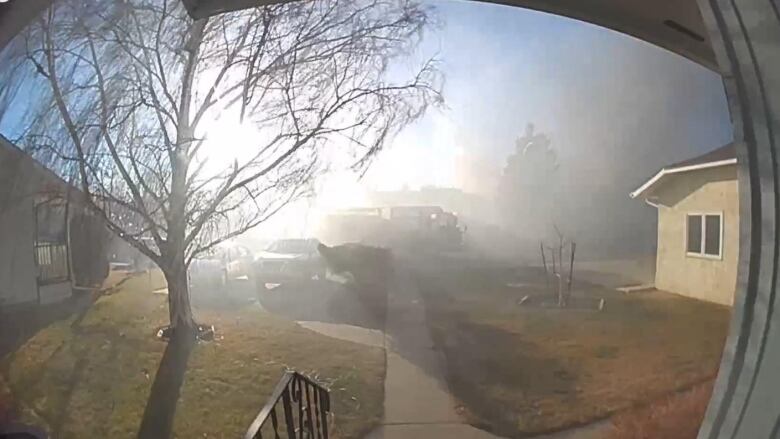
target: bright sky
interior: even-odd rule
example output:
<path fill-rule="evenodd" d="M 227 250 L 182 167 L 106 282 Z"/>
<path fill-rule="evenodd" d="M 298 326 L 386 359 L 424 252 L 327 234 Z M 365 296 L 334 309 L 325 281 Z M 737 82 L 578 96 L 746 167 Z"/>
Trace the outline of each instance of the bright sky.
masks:
<path fill-rule="evenodd" d="M 436 54 L 442 61 L 447 80 L 445 88 L 446 110 L 433 112 L 401 134 L 377 159 L 362 181 L 346 173 L 337 174 L 324 186 L 321 195 L 306 206 L 337 207 L 360 204 L 365 188 L 394 189 L 429 185 L 462 187 L 467 190 L 487 190 L 514 146 L 514 141 L 529 121 L 551 136 L 563 164 L 568 164 L 570 185 L 615 189 L 617 197 L 622 197 L 658 167 L 717 147 L 731 140 L 732 132 L 722 83 L 716 74 L 677 55 L 625 35 L 582 22 L 529 10 L 469 1 L 443 0 L 429 2 L 438 9 L 445 26 L 427 37 L 420 54 Z M 298 234 L 289 218 L 304 216 L 291 213 L 257 231 L 272 234 Z"/>
<path fill-rule="evenodd" d="M 531 122 L 550 135 L 571 187 L 615 192 L 611 196 L 621 200 L 657 168 L 730 142 L 732 134 L 724 91 L 718 75 L 679 56 L 624 35 L 578 21 L 518 8 L 461 0 L 427 0 L 438 9 L 443 26 L 427 35 L 418 57 L 436 54 L 446 76 L 445 90 L 446 110 L 430 112 L 424 119 L 406 129 L 375 161 L 361 182 L 355 175 L 343 170 L 318 183 L 318 197 L 300 203 L 252 233 L 257 236 L 302 236 L 320 214 L 334 208 L 360 205 L 367 189 L 415 188 L 426 185 L 455 186 L 471 191 L 488 191 L 527 123 Z M 215 123 L 210 137 L 216 144 L 236 146 L 234 151 L 213 151 L 214 167 L 226 163 L 245 146 L 240 139 L 254 138 L 256 133 L 227 120 Z M 0 130 L 7 135 L 14 121 L 6 119 Z"/>

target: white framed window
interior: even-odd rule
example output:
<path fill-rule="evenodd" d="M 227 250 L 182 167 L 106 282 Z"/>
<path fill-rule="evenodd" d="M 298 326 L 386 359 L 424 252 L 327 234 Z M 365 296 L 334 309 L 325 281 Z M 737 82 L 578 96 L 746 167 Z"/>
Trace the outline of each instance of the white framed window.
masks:
<path fill-rule="evenodd" d="M 722 259 L 723 241 L 723 215 L 721 211 L 716 213 L 691 213 L 686 215 L 686 254 L 690 256 L 717 259 Z"/>

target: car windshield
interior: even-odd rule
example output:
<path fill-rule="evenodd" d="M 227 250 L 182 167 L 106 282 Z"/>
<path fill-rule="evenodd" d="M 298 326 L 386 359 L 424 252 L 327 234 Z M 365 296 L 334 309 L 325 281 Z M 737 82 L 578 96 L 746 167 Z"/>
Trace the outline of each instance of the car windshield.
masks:
<path fill-rule="evenodd" d="M 269 246 L 267 250 L 272 252 L 296 254 L 301 254 L 313 252 L 316 248 L 316 243 L 314 240 L 294 239 L 289 239 L 287 240 L 282 240 L 276 241 Z"/>

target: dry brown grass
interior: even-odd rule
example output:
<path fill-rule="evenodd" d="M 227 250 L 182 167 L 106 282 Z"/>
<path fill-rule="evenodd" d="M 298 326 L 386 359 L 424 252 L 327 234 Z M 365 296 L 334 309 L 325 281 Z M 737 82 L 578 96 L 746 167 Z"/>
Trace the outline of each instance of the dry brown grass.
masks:
<path fill-rule="evenodd" d="M 621 413 L 612 418 L 612 429 L 607 439 L 696 439 L 701 424 L 712 392 L 713 380 L 696 386 L 692 389 L 663 399 L 645 407 Z"/>
<path fill-rule="evenodd" d="M 530 310 L 515 304 L 522 295 L 538 293 L 538 277 L 528 276 L 529 287 L 511 288 L 506 286 L 507 273 L 461 270 L 425 277 L 421 282 L 434 339 L 447 358 L 450 388 L 468 411 L 470 423 L 509 437 L 558 430 L 605 418 L 621 410 L 643 404 L 715 376 L 727 330 L 730 312 L 728 308 L 661 292 L 629 296 L 588 285 L 586 292 L 590 297 L 606 297 L 607 305 L 601 313 L 534 309 Z"/>
<path fill-rule="evenodd" d="M 2 370 L 20 406 L 22 420 L 45 426 L 58 438 L 130 438 L 136 436 L 157 368 L 166 345 L 153 337 L 154 329 L 167 321 L 166 296 L 149 294 L 150 279 L 140 275 L 126 282 L 118 292 L 101 297 L 75 327 L 73 318 L 57 322 L 42 330 L 19 349 L 2 361 Z M 241 437 L 287 367 L 316 377 L 330 386 L 335 419 L 334 437 L 356 439 L 381 420 L 385 366 L 383 350 L 325 337 L 242 302 L 243 306 L 196 309 L 197 320 L 216 325 L 218 340 L 197 345 L 190 356 L 174 419 L 174 437 Z M 153 289 L 159 280 L 153 278 L 151 284 Z"/>

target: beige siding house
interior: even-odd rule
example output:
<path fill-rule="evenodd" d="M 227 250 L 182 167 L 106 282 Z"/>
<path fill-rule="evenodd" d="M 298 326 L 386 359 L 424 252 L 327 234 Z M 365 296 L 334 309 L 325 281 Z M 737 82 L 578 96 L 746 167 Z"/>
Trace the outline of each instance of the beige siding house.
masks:
<path fill-rule="evenodd" d="M 632 198 L 640 198 L 658 210 L 657 255 L 655 281 L 656 288 L 707 301 L 728 305 L 733 304 L 738 258 L 739 234 L 739 207 L 735 150 L 733 144 L 729 144 L 701 156 L 665 167 L 639 188 L 630 194 Z"/>

